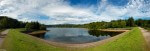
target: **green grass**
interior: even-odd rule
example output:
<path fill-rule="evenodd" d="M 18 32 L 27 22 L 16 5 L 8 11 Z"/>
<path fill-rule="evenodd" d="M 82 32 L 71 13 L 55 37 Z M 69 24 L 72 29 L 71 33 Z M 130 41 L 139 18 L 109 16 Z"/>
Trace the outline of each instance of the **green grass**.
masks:
<path fill-rule="evenodd" d="M 130 31 L 125 33 L 125 35 L 115 40 L 104 44 L 96 47 L 85 49 L 80 50 L 83 51 L 148 51 L 148 49 L 146 43 L 142 34 L 139 28 L 135 28 Z"/>
<path fill-rule="evenodd" d="M 2 49 L 6 49 L 8 51 L 64 51 L 64 49 L 53 46 L 50 45 L 50 44 L 37 40 L 39 39 L 34 38 L 31 36 L 21 33 L 20 33 L 18 29 L 11 29 L 8 34 L 3 43 L 1 47 Z"/>
<path fill-rule="evenodd" d="M 144 37 L 143 37 L 141 32 L 139 28 L 133 28 L 131 31 L 127 32 L 126 31 L 124 36 L 121 36 L 117 39 L 106 43 L 102 45 L 99 45 L 95 47 L 89 48 L 84 48 L 69 50 L 62 48 L 56 47 L 49 44 L 41 41 L 28 35 L 26 35 L 22 33 L 21 34 L 17 28 L 17 30 L 15 29 L 10 30 L 10 31 L 3 44 L 2 48 L 6 49 L 8 51 L 147 51 L 145 50 L 149 51 L 147 50 L 147 46 L 145 42 Z"/>

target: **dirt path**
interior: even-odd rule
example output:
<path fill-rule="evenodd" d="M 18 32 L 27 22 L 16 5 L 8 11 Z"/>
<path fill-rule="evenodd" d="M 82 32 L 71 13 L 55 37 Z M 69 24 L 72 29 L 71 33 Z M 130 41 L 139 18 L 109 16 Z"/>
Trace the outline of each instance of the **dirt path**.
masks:
<path fill-rule="evenodd" d="M 7 34 L 9 31 L 9 29 L 7 29 L 3 31 L 0 33 L 0 46 L 2 43 L 4 38 Z"/>
<path fill-rule="evenodd" d="M 149 31 L 144 29 L 144 28 L 139 27 L 141 30 L 144 37 L 149 48 L 150 50 L 150 32 L 147 32 Z"/>

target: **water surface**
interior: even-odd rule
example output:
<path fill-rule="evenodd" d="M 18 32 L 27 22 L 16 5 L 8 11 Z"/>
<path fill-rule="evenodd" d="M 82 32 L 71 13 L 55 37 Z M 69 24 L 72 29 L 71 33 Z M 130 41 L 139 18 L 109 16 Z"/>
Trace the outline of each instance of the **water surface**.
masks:
<path fill-rule="evenodd" d="M 87 43 L 94 42 L 106 39 L 107 38 L 113 37 L 114 36 L 118 34 L 119 34 L 121 33 L 113 32 L 105 32 L 93 30 L 89 31 L 88 29 L 80 28 L 48 28 L 46 29 L 50 31 L 46 32 L 45 37 L 44 35 L 44 39 L 51 41 L 63 43 Z"/>

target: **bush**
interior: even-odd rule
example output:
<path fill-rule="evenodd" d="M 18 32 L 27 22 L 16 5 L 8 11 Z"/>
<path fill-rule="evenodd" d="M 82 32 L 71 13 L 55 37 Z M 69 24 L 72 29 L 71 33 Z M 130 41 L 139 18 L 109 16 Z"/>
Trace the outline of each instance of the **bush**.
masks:
<path fill-rule="evenodd" d="M 42 25 L 40 26 L 40 30 L 46 30 L 46 26 Z"/>
<path fill-rule="evenodd" d="M 30 22 L 32 23 L 27 23 L 25 27 L 27 31 L 36 30 L 46 30 L 46 27 L 45 26 L 40 24 L 37 22 Z"/>

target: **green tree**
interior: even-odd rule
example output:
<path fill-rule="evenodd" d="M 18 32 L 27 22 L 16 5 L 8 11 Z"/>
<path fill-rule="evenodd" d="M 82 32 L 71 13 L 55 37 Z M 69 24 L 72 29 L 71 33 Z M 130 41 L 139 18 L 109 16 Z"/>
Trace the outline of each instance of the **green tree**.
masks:
<path fill-rule="evenodd" d="M 34 27 L 33 23 L 27 23 L 25 27 L 27 31 L 30 31 L 34 29 Z"/>
<path fill-rule="evenodd" d="M 112 28 L 116 28 L 119 27 L 118 22 L 116 21 L 112 22 L 111 21 L 111 26 Z"/>
<path fill-rule="evenodd" d="M 130 17 L 127 21 L 127 26 L 133 27 L 134 26 L 135 26 L 133 17 Z"/>
<path fill-rule="evenodd" d="M 9 23 L 7 18 L 4 18 L 0 20 L 0 26 L 1 30 L 3 28 L 8 28 L 9 27 L 8 24 Z"/>
<path fill-rule="evenodd" d="M 27 31 L 28 29 L 30 31 L 31 30 L 35 30 L 44 29 L 46 27 L 43 25 L 41 26 L 39 22 L 28 22 L 25 27 Z"/>
<path fill-rule="evenodd" d="M 34 27 L 33 28 L 33 29 L 37 29 L 37 31 L 40 27 L 40 26 L 39 22 L 31 22 L 31 25 L 32 23 Z"/>
<path fill-rule="evenodd" d="M 46 30 L 46 26 L 44 25 L 40 25 L 40 30 Z"/>
<path fill-rule="evenodd" d="M 141 25 L 145 24 L 142 19 L 139 19 L 135 21 L 135 24 L 138 26 L 143 26 Z"/>
<path fill-rule="evenodd" d="M 119 28 L 127 27 L 126 26 L 126 21 L 122 20 L 118 20 L 118 24 Z"/>
<path fill-rule="evenodd" d="M 97 30 L 98 28 L 96 24 L 94 23 L 90 23 L 88 26 L 89 29 L 93 30 Z"/>
<path fill-rule="evenodd" d="M 3 28 L 18 28 L 20 23 L 19 22 L 18 20 L 6 17 L 7 16 L 0 16 L 0 27 Z"/>

